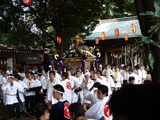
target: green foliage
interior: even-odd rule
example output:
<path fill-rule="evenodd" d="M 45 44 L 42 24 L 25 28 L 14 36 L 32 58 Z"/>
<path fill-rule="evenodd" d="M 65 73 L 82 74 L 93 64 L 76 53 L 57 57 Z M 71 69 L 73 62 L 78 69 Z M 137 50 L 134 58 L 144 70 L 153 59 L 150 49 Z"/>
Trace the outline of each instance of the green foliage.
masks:
<path fill-rule="evenodd" d="M 57 35 L 61 37 L 63 43 L 64 51 L 69 46 L 70 42 L 70 38 L 80 33 L 84 33 L 89 34 L 95 27 L 98 23 L 100 19 L 104 19 L 127 16 L 136 15 L 135 11 L 134 0 L 76 0 L 34 0 L 30 6 L 26 6 L 22 4 L 21 0 L 0 0 L 0 5 L 1 3 L 0 10 L 0 41 L 10 44 L 21 46 L 30 47 L 40 49 L 44 46 L 47 45 L 57 46 L 56 37 Z"/>
<path fill-rule="evenodd" d="M 157 23 L 152 26 L 151 27 L 148 32 L 148 33 L 152 33 L 152 34 L 157 32 L 160 28 L 160 23 Z"/>
<path fill-rule="evenodd" d="M 154 57 L 152 53 L 149 53 L 148 56 L 148 63 L 150 66 L 152 70 L 153 68 L 153 64 L 154 66 L 155 61 Z"/>
<path fill-rule="evenodd" d="M 134 0 L 107 0 L 107 2 L 105 6 L 105 9 L 104 14 L 102 14 L 101 18 L 104 19 L 113 18 L 126 17 L 131 16 L 135 16 L 136 14 L 136 8 L 134 2 Z"/>
<path fill-rule="evenodd" d="M 147 11 L 143 13 L 140 13 L 140 15 L 144 16 L 148 16 L 158 18 L 160 17 L 160 4 L 159 0 L 155 0 L 154 3 L 155 12 L 151 11 Z"/>
<path fill-rule="evenodd" d="M 148 31 L 148 32 L 150 35 L 149 37 L 141 35 L 139 37 L 143 38 L 141 40 L 141 44 L 143 44 L 145 46 L 145 61 L 151 68 L 153 71 L 153 66 L 155 62 L 155 60 L 152 50 L 150 49 L 150 45 L 152 45 L 156 47 L 160 48 L 160 44 L 159 40 L 157 43 L 157 40 L 152 40 L 152 38 L 153 34 L 154 34 L 160 31 L 160 23 L 154 23 L 156 24 L 152 25 Z M 155 12 L 151 11 L 146 11 L 146 12 L 139 14 L 142 16 L 148 16 L 153 18 L 158 19 L 160 18 L 160 2 L 157 0 L 155 0 L 154 3 Z M 146 50 L 146 48 L 147 48 L 149 49 Z"/>

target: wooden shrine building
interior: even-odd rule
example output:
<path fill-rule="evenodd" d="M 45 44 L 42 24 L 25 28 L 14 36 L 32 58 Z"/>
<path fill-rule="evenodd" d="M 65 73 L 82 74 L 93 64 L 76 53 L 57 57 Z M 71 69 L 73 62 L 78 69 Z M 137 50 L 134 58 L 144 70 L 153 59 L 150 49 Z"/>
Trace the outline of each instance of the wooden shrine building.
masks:
<path fill-rule="evenodd" d="M 122 64 L 130 64 L 131 61 L 133 66 L 137 64 L 143 64 L 143 61 L 140 54 L 137 49 L 134 49 L 134 47 L 136 47 L 135 43 L 140 40 L 142 40 L 137 36 L 142 34 L 141 33 L 139 22 L 136 16 L 134 16 L 132 17 L 119 18 L 104 20 L 100 20 L 100 21 L 99 25 L 96 26 L 94 31 L 88 36 L 87 36 L 85 40 L 85 44 L 89 46 L 95 46 L 99 48 L 101 52 L 101 54 L 100 63 L 104 65 L 105 64 L 115 64 L 118 66 L 120 66 Z M 102 40 L 102 33 L 105 34 L 105 39 Z M 132 27 L 134 24 L 134 32 Z M 117 31 L 118 28 L 118 33 Z"/>

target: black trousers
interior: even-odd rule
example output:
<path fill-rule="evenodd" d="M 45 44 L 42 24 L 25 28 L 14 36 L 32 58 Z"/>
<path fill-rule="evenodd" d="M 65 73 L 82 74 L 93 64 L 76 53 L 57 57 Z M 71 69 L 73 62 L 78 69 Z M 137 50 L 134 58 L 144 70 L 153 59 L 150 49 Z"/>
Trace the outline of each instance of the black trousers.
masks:
<path fill-rule="evenodd" d="M 35 101 L 35 96 L 26 96 L 25 100 L 25 104 L 27 112 L 30 113 L 34 113 Z"/>
<path fill-rule="evenodd" d="M 20 107 L 19 103 L 15 103 L 12 105 L 7 105 L 8 113 L 9 113 L 9 117 L 12 118 L 16 115 L 17 119 L 21 118 L 20 117 Z"/>

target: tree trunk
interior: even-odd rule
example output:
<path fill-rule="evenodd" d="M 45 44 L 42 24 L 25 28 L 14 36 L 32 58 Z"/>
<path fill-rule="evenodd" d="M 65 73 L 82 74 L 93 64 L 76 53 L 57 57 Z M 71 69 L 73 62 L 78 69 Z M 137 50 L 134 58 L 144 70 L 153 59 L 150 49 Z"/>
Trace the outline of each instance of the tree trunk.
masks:
<path fill-rule="evenodd" d="M 133 0 L 135 1 L 135 5 L 137 10 L 138 18 L 139 20 L 142 33 L 144 36 L 148 36 L 149 38 L 150 34 L 149 36 L 148 31 L 153 24 L 160 22 L 160 20 L 153 21 L 153 18 L 150 18 L 146 16 L 140 16 L 139 14 L 143 12 L 150 11 L 155 11 L 154 6 L 154 0 Z M 158 54 L 156 53 L 160 51 L 160 48 L 156 47 L 151 45 L 150 48 L 151 46 L 151 50 L 153 55 L 155 59 L 154 67 L 153 70 L 151 70 L 152 81 L 155 83 L 160 83 L 160 54 Z M 152 38 L 154 41 L 158 41 L 160 40 L 159 38 L 159 34 L 158 32 L 156 33 L 152 36 Z"/>

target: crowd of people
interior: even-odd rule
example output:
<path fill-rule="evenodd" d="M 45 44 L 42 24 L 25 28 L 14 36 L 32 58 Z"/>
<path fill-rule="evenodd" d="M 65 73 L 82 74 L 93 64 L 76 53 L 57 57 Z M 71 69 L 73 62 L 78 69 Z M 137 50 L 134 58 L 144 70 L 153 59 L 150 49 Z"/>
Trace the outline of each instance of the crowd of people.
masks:
<path fill-rule="evenodd" d="M 0 94 L 0 98 L 6 107 L 8 111 L 9 119 L 13 119 L 16 115 L 17 120 L 21 120 L 21 114 L 23 114 L 27 117 L 31 115 L 36 116 L 37 120 L 85 120 L 89 119 L 98 120 L 112 120 L 112 114 L 109 107 L 109 102 L 110 98 L 114 92 L 120 90 L 124 86 L 138 84 L 144 84 L 151 81 L 146 81 L 147 73 L 144 66 L 136 65 L 134 70 L 130 66 L 121 65 L 121 68 L 119 68 L 115 65 L 110 66 L 108 63 L 103 69 L 103 65 L 99 65 L 99 69 L 94 71 L 87 68 L 83 74 L 80 68 L 71 69 L 71 68 L 66 69 L 66 71 L 59 74 L 54 68 L 46 72 L 41 69 L 31 69 L 25 72 L 18 72 L 13 74 L 13 72 L 8 70 L 0 74 L 0 88 L 1 86 Z"/>

